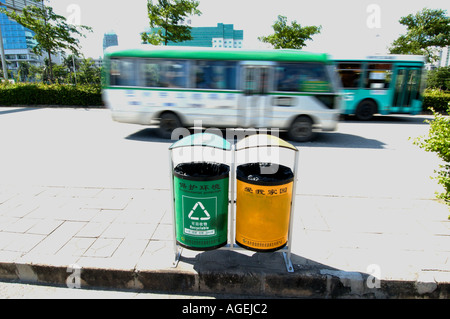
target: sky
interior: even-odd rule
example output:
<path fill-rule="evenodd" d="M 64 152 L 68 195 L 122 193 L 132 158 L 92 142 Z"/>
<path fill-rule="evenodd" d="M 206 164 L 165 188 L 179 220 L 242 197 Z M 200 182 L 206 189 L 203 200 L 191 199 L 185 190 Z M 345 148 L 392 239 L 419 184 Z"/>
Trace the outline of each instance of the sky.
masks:
<path fill-rule="evenodd" d="M 433 9 L 444 9 L 450 15 L 450 1 L 446 0 L 318 0 L 310 1 L 290 0 L 199 0 L 202 15 L 192 17 L 192 27 L 215 26 L 219 23 L 234 24 L 235 29 L 244 31 L 244 48 L 264 48 L 271 47 L 259 41 L 258 37 L 273 33 L 272 26 L 278 15 L 286 16 L 289 22 L 294 20 L 303 26 L 313 25 L 322 26 L 321 33 L 313 36 L 313 41 L 307 41 L 307 46 L 302 49 L 306 51 L 328 53 L 336 57 L 354 57 L 388 53 L 387 49 L 398 36 L 406 33 L 406 28 L 398 22 L 401 17 L 417 12 L 426 7 Z M 140 45 L 140 35 L 149 25 L 147 10 L 147 0 L 131 0 L 127 1 L 107 0 L 48 0 L 48 4 L 52 6 L 55 12 L 67 18 L 69 23 L 88 25 L 94 30 L 80 41 L 83 53 L 87 57 L 98 58 L 103 55 L 103 33 L 113 31 L 118 34 L 119 46 L 132 47 Z"/>

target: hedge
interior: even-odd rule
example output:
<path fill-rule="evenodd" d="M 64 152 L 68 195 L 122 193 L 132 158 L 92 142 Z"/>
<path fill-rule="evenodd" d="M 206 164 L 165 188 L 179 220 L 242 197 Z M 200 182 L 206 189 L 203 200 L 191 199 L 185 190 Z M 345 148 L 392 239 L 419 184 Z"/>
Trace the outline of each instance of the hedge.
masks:
<path fill-rule="evenodd" d="M 423 111 L 429 110 L 429 108 L 433 108 L 436 111 L 442 113 L 446 112 L 449 106 L 450 100 L 450 92 L 448 91 L 444 91 L 437 89 L 428 89 L 424 92 L 423 97 Z"/>
<path fill-rule="evenodd" d="M 3 83 L 0 86 L 0 105 L 8 106 L 13 105 L 35 105 L 58 106 L 80 106 L 103 107 L 101 92 L 101 87 L 96 85 L 79 85 L 53 84 L 31 83 L 19 83 L 15 84 Z"/>

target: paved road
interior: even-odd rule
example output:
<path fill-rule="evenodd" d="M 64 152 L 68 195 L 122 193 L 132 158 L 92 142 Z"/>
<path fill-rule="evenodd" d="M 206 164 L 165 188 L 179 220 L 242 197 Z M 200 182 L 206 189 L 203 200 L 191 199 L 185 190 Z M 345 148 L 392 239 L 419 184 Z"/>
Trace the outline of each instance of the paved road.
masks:
<path fill-rule="evenodd" d="M 99 187 L 168 189 L 169 174 L 167 150 L 171 142 L 157 137 L 154 129 L 141 126 L 112 122 L 108 110 L 12 108 L 0 108 L 0 183 L 19 185 Z M 408 138 L 426 134 L 429 126 L 423 123 L 425 116 L 388 116 L 366 123 L 349 120 L 341 122 L 337 132 L 321 133 L 314 142 L 295 144 L 300 150 L 298 194 L 376 197 L 389 197 L 433 198 L 438 186 L 429 177 L 440 162 L 434 154 L 427 153 L 412 144 Z"/>

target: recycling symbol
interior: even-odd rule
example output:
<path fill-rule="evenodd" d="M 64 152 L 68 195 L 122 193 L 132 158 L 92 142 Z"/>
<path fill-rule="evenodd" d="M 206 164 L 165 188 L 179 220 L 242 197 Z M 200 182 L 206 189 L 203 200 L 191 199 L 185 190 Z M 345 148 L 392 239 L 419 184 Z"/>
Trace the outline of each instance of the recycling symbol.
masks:
<path fill-rule="evenodd" d="M 205 208 L 203 204 L 199 201 L 198 201 L 193 207 L 188 216 L 189 219 L 194 220 L 198 220 L 205 221 L 210 220 L 211 217 L 207 210 Z M 195 211 L 196 211 L 199 205 L 203 213 L 203 215 L 204 216 L 200 217 L 193 216 Z"/>

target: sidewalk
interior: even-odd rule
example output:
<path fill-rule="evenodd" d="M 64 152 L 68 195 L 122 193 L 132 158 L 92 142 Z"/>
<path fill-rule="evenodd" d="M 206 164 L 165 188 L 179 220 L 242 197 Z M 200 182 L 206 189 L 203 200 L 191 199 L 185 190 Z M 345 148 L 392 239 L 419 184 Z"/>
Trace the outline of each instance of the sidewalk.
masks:
<path fill-rule="evenodd" d="M 172 268 L 174 258 L 172 217 L 169 190 L 59 187 L 36 186 L 24 187 L 0 185 L 0 279 L 17 280 L 65 285 L 69 277 L 73 278 L 76 267 L 80 267 L 81 287 L 105 287 L 152 290 L 179 293 L 221 293 L 266 296 L 330 298 L 334 297 L 387 298 L 450 298 L 450 224 L 448 207 L 434 200 L 325 196 L 297 194 L 292 243 L 292 261 L 295 273 L 287 273 L 281 253 L 253 253 L 245 250 L 235 251 L 218 250 L 207 252 L 195 252 L 184 249 L 178 267 Z"/>

